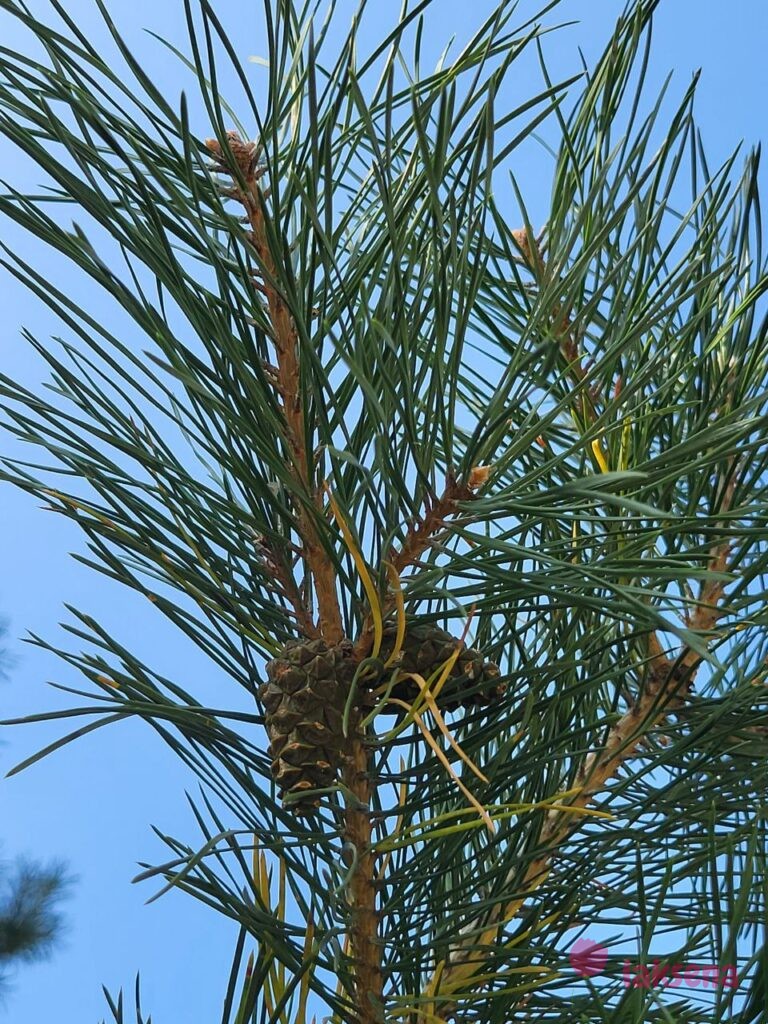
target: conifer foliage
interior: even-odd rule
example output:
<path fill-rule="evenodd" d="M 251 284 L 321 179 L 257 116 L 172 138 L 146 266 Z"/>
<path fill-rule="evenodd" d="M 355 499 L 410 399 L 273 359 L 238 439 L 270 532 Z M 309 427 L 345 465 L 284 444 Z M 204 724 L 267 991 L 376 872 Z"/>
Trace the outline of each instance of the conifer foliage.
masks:
<path fill-rule="evenodd" d="M 647 95 L 652 0 L 629 0 L 595 65 L 562 80 L 546 65 L 547 39 L 559 12 L 501 0 L 460 46 L 427 61 L 426 41 L 442 28 L 440 0 L 406 3 L 376 44 L 366 43 L 367 8 L 289 0 L 263 0 L 249 46 L 264 59 L 249 64 L 225 16 L 227 3 L 182 0 L 189 37 L 166 43 L 178 59 L 179 95 L 159 89 L 119 32 L 119 5 L 95 0 L 108 48 L 54 0 L 34 15 L 21 0 L 0 0 L 0 12 L 28 31 L 29 49 L 0 51 L 0 130 L 39 167 L 46 189 L 3 186 L 0 213 L 73 262 L 121 311 L 107 322 L 6 246 L 1 263 L 62 321 L 57 343 L 26 335 L 50 369 L 50 388 L 40 395 L 0 375 L 4 425 L 31 450 L 28 460 L 3 459 L 3 476 L 82 528 L 92 569 L 133 590 L 204 652 L 231 684 L 211 708 L 189 682 L 162 677 L 85 611 L 72 611 L 73 647 L 49 647 L 86 677 L 95 699 L 72 708 L 78 729 L 55 745 L 127 716 L 146 720 L 201 782 L 197 838 L 167 839 L 173 859 L 147 872 L 235 921 L 233 972 L 222 983 L 222 1024 L 511 1022 L 762 1021 L 766 906 L 766 510 L 768 341 L 756 151 L 711 168 L 693 117 L 695 82 L 675 97 Z M 626 985 L 625 958 L 646 965 L 661 956 L 728 970 L 710 989 Z M 543 216 L 530 203 L 519 167 L 540 146 L 551 155 L 551 195 Z M 585 969 L 574 943 L 602 935 L 598 970 Z M 122 999 L 109 1001 L 114 1020 L 128 1020 Z"/>

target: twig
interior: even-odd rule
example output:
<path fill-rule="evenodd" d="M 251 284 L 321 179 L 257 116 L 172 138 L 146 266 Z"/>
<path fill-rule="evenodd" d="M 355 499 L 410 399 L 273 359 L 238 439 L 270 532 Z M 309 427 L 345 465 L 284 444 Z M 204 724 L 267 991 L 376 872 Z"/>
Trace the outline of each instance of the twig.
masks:
<path fill-rule="evenodd" d="M 416 523 L 411 525 L 401 549 L 390 553 L 389 561 L 398 576 L 408 567 L 417 564 L 422 555 L 430 546 L 436 533 L 446 527 L 446 520 L 458 512 L 457 502 L 472 500 L 475 492 L 485 481 L 488 475 L 485 467 L 478 467 L 471 472 L 468 484 L 460 483 L 449 475 L 442 495 L 434 504 L 429 503 L 423 517 Z M 362 661 L 370 652 L 373 641 L 373 621 L 370 613 L 366 618 L 355 648 L 355 657 Z M 382 617 L 386 618 L 394 606 L 394 597 L 389 593 L 382 603 Z"/>
<path fill-rule="evenodd" d="M 399 552 L 393 552 L 390 559 L 399 575 L 406 568 L 416 562 L 427 549 L 434 534 L 445 526 L 445 520 L 457 512 L 457 502 L 471 500 L 474 491 L 467 485 L 463 485 L 449 476 L 442 496 L 433 504 L 428 507 L 424 516 L 418 523 L 410 528 L 402 548 Z"/>
<path fill-rule="evenodd" d="M 303 599 L 292 570 L 286 563 L 281 553 L 277 552 L 265 536 L 259 536 L 256 541 L 259 554 L 264 565 L 273 576 L 281 593 L 291 606 L 299 629 L 307 638 L 314 639 L 319 636 L 319 631 L 313 620 L 308 608 Z"/>
<path fill-rule="evenodd" d="M 272 339 L 276 352 L 275 386 L 281 401 L 293 473 L 299 493 L 304 492 L 319 513 L 322 507 L 322 498 L 312 478 L 311 463 L 304 428 L 304 411 L 301 397 L 297 331 L 289 310 L 276 286 L 277 268 L 269 245 L 264 215 L 263 196 L 258 182 L 265 171 L 257 166 L 258 149 L 254 143 L 244 143 L 234 131 L 227 132 L 229 149 L 245 185 L 244 191 L 239 184 L 227 193 L 243 203 L 251 230 L 250 239 L 259 261 L 259 270 L 264 283 L 258 283 L 258 291 L 265 296 L 272 329 Z M 295 503 L 299 529 L 304 548 L 304 556 L 315 587 L 319 618 L 319 632 L 329 644 L 337 644 L 344 638 L 334 568 L 325 551 L 312 515 L 299 498 Z M 229 174 L 237 181 L 237 174 L 227 163 L 229 157 L 216 139 L 208 139 L 205 144 L 216 160 L 216 169 Z M 310 616 L 304 604 L 303 620 Z"/>

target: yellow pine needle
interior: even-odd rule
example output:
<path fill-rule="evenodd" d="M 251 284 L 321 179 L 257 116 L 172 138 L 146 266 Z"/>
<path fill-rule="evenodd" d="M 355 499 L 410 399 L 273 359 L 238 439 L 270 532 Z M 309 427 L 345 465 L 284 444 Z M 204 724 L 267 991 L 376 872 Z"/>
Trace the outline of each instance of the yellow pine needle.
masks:
<path fill-rule="evenodd" d="M 461 641 L 457 643 L 455 649 L 444 663 L 439 675 L 435 671 L 425 683 L 423 677 L 410 673 L 408 677 L 414 679 L 420 687 L 420 692 L 415 701 L 409 705 L 403 705 L 409 708 L 409 715 L 396 727 L 387 734 L 386 739 L 390 739 L 400 734 L 407 726 L 412 718 L 411 712 L 415 713 L 421 710 L 426 702 L 425 694 L 429 693 L 433 698 L 438 696 L 461 652 Z M 471 619 L 471 612 L 461 637 L 462 642 L 466 635 Z M 383 692 L 387 687 L 382 685 L 376 692 Z M 422 680 L 420 685 L 417 681 Z"/>
<path fill-rule="evenodd" d="M 323 481 L 323 486 L 328 498 L 333 515 L 341 532 L 346 545 L 360 576 L 369 604 L 374 630 L 374 642 L 372 652 L 373 657 L 377 657 L 381 647 L 383 632 L 383 621 L 381 603 L 370 573 L 364 559 L 336 501 L 327 482 Z"/>
<path fill-rule="evenodd" d="M 446 682 L 461 652 L 461 645 L 458 641 L 454 650 L 444 663 L 439 675 L 433 684 L 427 688 L 422 690 L 422 695 L 428 693 L 435 698 L 438 696 Z"/>
<path fill-rule="evenodd" d="M 505 908 L 501 920 L 481 934 L 474 944 L 480 949 L 494 942 L 501 926 L 511 920 L 523 905 L 527 896 L 536 891 L 546 882 L 551 870 L 547 869 L 538 874 L 532 887 L 526 894 L 510 902 Z M 441 995 L 447 996 L 454 994 L 464 981 L 471 977 L 474 986 L 479 982 L 480 976 L 475 973 L 476 961 L 469 960 L 462 963 L 451 964 L 447 986 L 441 991 Z M 554 802 L 580 793 L 580 787 L 559 794 L 542 802 L 539 806 L 548 805 L 552 809 L 560 811 L 570 810 L 578 813 L 613 818 L 612 814 L 585 808 L 573 808 L 568 805 L 561 805 Z M 442 975 L 447 965 L 445 961 L 441 961 L 437 966 L 434 974 L 425 991 L 430 996 L 434 996 L 437 992 Z M 508 941 L 505 945 L 512 945 L 521 940 L 519 936 Z"/>
<path fill-rule="evenodd" d="M 457 645 L 456 651 L 443 663 L 447 666 L 445 673 L 442 669 L 440 675 L 432 686 L 435 675 L 430 676 L 430 680 L 426 680 L 420 675 L 416 673 L 404 673 L 402 677 L 412 679 L 419 688 L 419 694 L 411 704 L 404 703 L 403 706 L 408 708 L 408 714 L 402 723 L 388 734 L 386 738 L 390 738 L 398 735 L 406 728 L 409 723 L 426 705 L 436 710 L 434 699 L 439 693 L 457 658 L 460 649 Z M 376 692 L 382 692 L 387 688 L 384 684 Z M 389 698 L 392 703 L 402 703 L 393 699 Z M 440 715 L 440 722 L 444 721 Z M 488 782 L 487 778 L 482 780 Z"/>
<path fill-rule="evenodd" d="M 245 1018 L 244 1014 L 246 1002 L 250 987 L 250 983 L 253 972 L 255 960 L 254 953 L 250 952 L 246 965 L 245 976 L 237 1014 L 235 1018 L 235 1024 L 245 1024 Z"/>
<path fill-rule="evenodd" d="M 551 979 L 560 975 L 555 969 L 545 966 L 521 966 L 502 969 L 496 972 L 477 973 L 473 974 L 471 979 L 472 987 L 458 993 L 452 986 L 450 993 L 454 999 L 477 998 L 477 992 L 479 987 L 486 982 L 499 980 L 517 975 L 535 975 L 539 980 L 543 976 Z M 511 987 L 494 989 L 497 995 L 503 992 L 514 992 L 521 993 L 530 989 L 535 984 L 534 980 Z M 506 948 L 506 945 L 499 948 Z"/>
<path fill-rule="evenodd" d="M 397 615 L 397 628 L 394 648 L 384 664 L 385 669 L 389 667 L 401 653 L 404 640 L 406 624 L 404 597 L 399 574 L 391 563 L 383 562 L 393 591 Z"/>
<path fill-rule="evenodd" d="M 510 921 L 514 917 L 524 904 L 525 898 L 540 888 L 547 879 L 550 873 L 549 869 L 540 873 L 537 877 L 534 885 L 525 895 L 514 900 L 504 908 L 504 913 L 500 921 L 484 931 L 477 940 L 473 943 L 479 950 L 490 945 L 495 941 L 499 928 Z M 474 986 L 478 982 L 479 977 L 475 970 L 478 961 L 468 960 L 468 961 L 452 964 L 446 986 L 441 991 L 441 995 L 449 995 L 454 994 L 464 981 L 471 977 Z M 438 967 L 441 973 L 446 964 L 442 960 Z"/>
<path fill-rule="evenodd" d="M 272 984 L 271 979 L 272 971 L 271 967 L 269 973 L 265 976 L 262 991 L 265 1007 L 270 1018 L 272 1018 L 274 1013 L 274 1008 L 275 1002 L 272 991 Z"/>
<path fill-rule="evenodd" d="M 433 1009 L 428 1009 L 422 1006 L 406 1006 L 388 1013 L 388 1017 L 395 1018 L 408 1017 L 412 1015 L 416 1015 L 429 1024 L 446 1024 L 445 1018 L 437 1015 Z"/>
<path fill-rule="evenodd" d="M 294 1020 L 294 1024 L 305 1024 L 306 1020 L 306 1008 L 309 992 L 311 973 L 311 969 L 307 969 L 302 976 L 300 984 L 297 1011 Z M 308 917 L 307 924 L 302 961 L 305 965 L 309 962 L 313 944 L 314 936 L 314 923 L 312 917 Z"/>
<path fill-rule="evenodd" d="M 511 981 L 517 976 L 532 976 L 529 981 L 524 978 L 518 983 L 493 989 L 497 996 L 503 993 L 521 995 L 538 987 L 545 979 L 550 981 L 559 976 L 559 972 L 546 966 L 522 966 L 503 969 L 493 972 L 473 973 L 470 980 L 471 986 L 459 991 L 453 984 L 438 994 L 443 998 L 449 995 L 452 1001 L 468 999 L 473 1000 L 479 999 L 478 990 L 487 982 L 506 980 Z"/>
<path fill-rule="evenodd" d="M 286 894 L 286 869 L 284 861 L 281 857 L 279 864 L 278 899 L 276 908 L 272 906 L 270 874 L 265 853 L 258 848 L 258 838 L 254 836 L 252 867 L 255 887 L 263 907 L 269 912 L 273 912 L 281 920 L 285 920 Z M 269 1013 L 273 1013 L 275 1007 L 281 1002 L 286 989 L 286 976 L 285 965 L 272 957 L 269 970 L 264 982 L 264 1001 Z M 285 1009 L 280 1014 L 280 1020 L 288 1024 Z"/>
<path fill-rule="evenodd" d="M 94 509 L 72 497 L 52 489 L 44 489 L 42 493 L 46 494 L 69 506 L 77 511 L 83 512 L 105 525 L 116 532 L 125 534 L 126 532 L 119 527 L 113 521 L 99 513 Z"/>
<path fill-rule="evenodd" d="M 562 916 L 562 912 L 557 912 L 537 920 L 533 926 L 520 932 L 504 943 L 504 948 L 511 948 L 520 944 L 525 940 L 536 934 L 555 922 Z"/>
<path fill-rule="evenodd" d="M 531 928 L 525 929 L 503 943 L 501 948 L 510 950 L 554 922 L 562 915 L 559 911 L 537 921 Z M 509 974 L 520 973 L 535 973 L 540 972 L 556 976 L 557 972 L 550 968 L 530 966 L 526 967 L 510 968 L 500 972 L 485 975 L 476 973 L 472 975 L 473 987 L 487 980 L 492 980 Z M 523 899 L 515 903 L 514 913 L 505 916 L 504 921 L 509 921 L 523 904 Z M 495 930 L 485 932 L 481 939 L 480 944 L 490 934 L 492 939 L 496 934 Z M 449 991 L 455 995 L 455 987 L 451 984 Z M 441 968 L 445 962 L 441 962 Z"/>
<path fill-rule="evenodd" d="M 454 771 L 444 753 L 437 744 L 417 711 L 414 711 L 412 705 L 395 698 L 392 703 L 399 705 L 409 711 L 422 733 L 426 741 L 448 773 L 469 802 L 476 810 L 488 828 L 491 833 L 495 835 L 495 827 L 487 810 L 476 799 Z"/>
<path fill-rule="evenodd" d="M 580 807 L 572 805 L 553 803 L 550 808 L 559 812 L 564 813 L 576 814 L 584 816 L 595 817 L 609 820 L 613 820 L 614 816 L 612 813 L 598 810 L 598 809 L 586 807 Z"/>
<path fill-rule="evenodd" d="M 527 732 L 527 728 L 523 728 L 513 735 L 510 742 L 511 745 L 509 749 L 516 747 L 520 740 L 525 736 Z"/>
<path fill-rule="evenodd" d="M 257 863 L 255 879 L 258 892 L 266 909 L 271 910 L 270 882 L 266 863 L 266 859 L 263 853 L 259 851 L 256 855 Z"/>
<path fill-rule="evenodd" d="M 489 780 L 477 767 L 459 745 L 448 728 L 440 711 L 423 677 L 413 673 L 411 677 L 416 681 L 435 720 L 439 730 L 446 738 L 459 757 L 482 782 L 488 784 Z"/>
<path fill-rule="evenodd" d="M 594 456 L 600 468 L 601 472 L 606 473 L 610 472 L 609 466 L 603 451 L 601 439 L 597 438 L 591 442 L 591 448 Z"/>
<path fill-rule="evenodd" d="M 438 990 L 447 961 L 440 961 L 437 966 L 433 975 L 424 992 L 424 994 L 427 998 L 434 997 Z M 425 1006 L 419 1008 L 417 1012 L 427 1020 L 438 1021 L 441 1019 L 435 1016 L 435 1009 L 434 1002 L 427 1002 Z"/>
<path fill-rule="evenodd" d="M 431 840 L 445 836 L 482 827 L 483 823 L 475 820 L 451 823 L 451 819 L 461 818 L 467 812 L 462 809 L 445 812 L 438 816 L 424 819 L 411 825 L 402 832 L 399 827 L 390 836 L 376 844 L 377 852 L 388 855 L 392 850 L 422 841 L 426 838 Z M 602 819 L 613 820 L 615 816 L 610 812 L 589 808 L 557 803 L 557 801 L 579 794 L 582 790 L 578 788 L 535 803 L 498 804 L 490 817 L 494 823 L 503 821 L 524 814 L 544 809 L 569 812 Z"/>
<path fill-rule="evenodd" d="M 619 468 L 622 472 L 628 468 L 628 457 L 630 437 L 633 424 L 633 418 L 628 416 L 624 420 L 620 441 L 619 462 Z"/>
<path fill-rule="evenodd" d="M 461 637 L 457 643 L 454 650 L 444 663 L 441 672 L 433 686 L 429 686 L 429 693 L 435 698 L 438 696 L 446 682 L 461 652 L 462 645 L 465 641 L 474 612 L 474 605 L 473 605 L 466 620 Z"/>
<path fill-rule="evenodd" d="M 102 675 L 98 675 L 96 678 L 99 683 L 105 686 L 118 689 L 120 688 L 120 684 L 114 680 L 106 676 Z"/>
<path fill-rule="evenodd" d="M 349 932 L 345 932 L 342 953 L 344 957 L 348 957 L 350 952 L 351 942 Z M 344 990 L 344 984 L 342 979 L 340 976 L 337 980 L 336 995 L 341 995 Z M 342 1024 L 341 1019 L 334 1015 L 331 1019 L 331 1024 Z"/>

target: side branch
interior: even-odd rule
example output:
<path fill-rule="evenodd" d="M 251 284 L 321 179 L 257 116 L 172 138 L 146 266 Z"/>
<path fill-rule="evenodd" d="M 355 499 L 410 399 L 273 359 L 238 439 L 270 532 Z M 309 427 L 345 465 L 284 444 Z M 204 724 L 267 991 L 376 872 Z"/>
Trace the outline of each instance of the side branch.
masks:
<path fill-rule="evenodd" d="M 408 567 L 417 563 L 422 555 L 430 546 L 435 536 L 448 525 L 445 521 L 457 513 L 457 502 L 471 500 L 476 490 L 484 483 L 488 473 L 484 466 L 472 470 L 468 484 L 461 484 L 449 475 L 442 496 L 435 502 L 429 504 L 422 518 L 411 526 L 401 549 L 390 553 L 389 560 L 398 576 Z M 373 619 L 369 612 L 355 646 L 355 657 L 361 661 L 369 655 L 373 644 Z M 394 598 L 388 593 L 382 604 L 381 613 L 384 619 L 394 608 Z"/>
<path fill-rule="evenodd" d="M 442 496 L 433 504 L 429 505 L 422 519 L 410 529 L 401 550 L 391 554 L 391 562 L 399 575 L 409 566 L 416 563 L 429 546 L 434 535 L 446 526 L 446 520 L 457 512 L 457 502 L 469 500 L 473 497 L 473 491 L 470 486 L 461 484 L 449 476 Z"/>
<path fill-rule="evenodd" d="M 227 192 L 243 204 L 251 231 L 250 240 L 257 255 L 264 283 L 257 288 L 265 297 L 277 363 L 272 370 L 284 417 L 292 471 L 299 495 L 306 494 L 310 503 L 319 512 L 322 506 L 322 497 L 312 477 L 311 455 L 306 440 L 304 413 L 301 393 L 297 330 L 292 316 L 275 283 L 277 279 L 275 260 L 269 246 L 263 207 L 263 197 L 259 184 L 260 172 L 257 166 L 257 147 L 252 143 L 244 143 L 235 132 L 228 132 L 229 147 L 246 186 L 245 192 L 238 187 Z M 320 633 L 329 644 L 337 644 L 344 637 L 333 566 L 325 551 L 312 514 L 298 497 L 295 507 L 305 560 L 314 585 L 317 600 Z M 206 140 L 206 147 L 216 159 L 218 169 L 235 177 L 219 142 L 214 139 Z"/>

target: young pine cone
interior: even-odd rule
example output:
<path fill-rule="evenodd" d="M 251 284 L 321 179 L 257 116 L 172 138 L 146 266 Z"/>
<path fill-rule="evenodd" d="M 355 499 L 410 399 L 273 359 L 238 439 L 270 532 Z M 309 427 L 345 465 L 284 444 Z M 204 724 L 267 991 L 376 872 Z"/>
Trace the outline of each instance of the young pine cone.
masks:
<path fill-rule="evenodd" d="M 400 675 L 388 696 L 411 703 L 417 698 L 420 690 L 416 681 L 407 676 L 412 673 L 420 675 L 426 680 L 446 662 L 460 644 L 460 652 L 435 702 L 441 710 L 454 711 L 460 706 L 472 708 L 495 704 L 503 694 L 506 687 L 494 682 L 501 675 L 498 665 L 486 660 L 480 651 L 467 647 L 462 641 L 432 623 L 408 623 L 400 655 L 392 669 L 398 667 Z M 396 626 L 385 626 L 379 658 L 384 661 L 391 655 L 396 637 Z M 386 684 L 386 677 L 381 677 L 376 685 L 380 686 Z"/>

